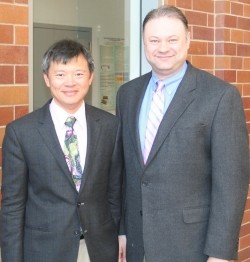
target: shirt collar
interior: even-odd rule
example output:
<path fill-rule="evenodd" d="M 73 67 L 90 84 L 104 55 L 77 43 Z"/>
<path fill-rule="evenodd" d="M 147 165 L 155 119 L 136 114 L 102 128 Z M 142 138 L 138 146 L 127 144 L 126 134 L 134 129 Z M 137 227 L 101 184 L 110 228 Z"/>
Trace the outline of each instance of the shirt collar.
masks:
<path fill-rule="evenodd" d="M 83 128 L 85 121 L 85 104 L 84 100 L 81 106 L 74 114 L 70 114 L 57 104 L 55 102 L 53 98 L 50 105 L 50 109 L 53 113 L 55 117 L 54 119 L 57 123 L 57 124 L 63 128 L 65 127 L 65 124 L 64 124 L 68 116 L 74 116 L 77 120 L 77 121 Z"/>
<path fill-rule="evenodd" d="M 170 95 L 177 87 L 175 85 L 175 83 L 180 81 L 183 77 L 186 71 L 187 67 L 187 62 L 185 62 L 181 68 L 177 73 L 172 76 L 168 78 L 166 78 L 162 80 L 167 88 L 163 88 L 167 91 Z M 152 73 L 152 79 L 153 83 L 155 87 L 158 80 L 159 82 L 159 80 L 155 72 L 153 70 Z"/>

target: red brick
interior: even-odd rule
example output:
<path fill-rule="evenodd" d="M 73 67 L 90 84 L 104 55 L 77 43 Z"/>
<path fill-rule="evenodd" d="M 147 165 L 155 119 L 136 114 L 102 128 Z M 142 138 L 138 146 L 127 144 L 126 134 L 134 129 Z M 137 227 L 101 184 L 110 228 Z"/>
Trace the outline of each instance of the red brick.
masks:
<path fill-rule="evenodd" d="M 15 1 L 13 0 L 1 0 L 0 2 L 7 3 L 13 3 Z"/>
<path fill-rule="evenodd" d="M 0 107 L 0 126 L 5 126 L 10 122 L 14 120 L 13 107 Z"/>
<path fill-rule="evenodd" d="M 4 105 L 8 106 L 13 105 L 21 105 L 28 104 L 28 86 L 24 85 L 24 86 L 19 85 L 15 86 L 6 85 L 8 86 L 4 86 L 0 87 L 0 105 Z"/>
<path fill-rule="evenodd" d="M 201 1 L 193 1 L 193 9 L 196 10 L 197 10 L 209 13 L 213 13 L 214 11 L 214 1 L 208 0 L 205 0 Z"/>
<path fill-rule="evenodd" d="M 15 3 L 24 4 L 28 4 L 28 0 L 15 0 Z"/>
<path fill-rule="evenodd" d="M 0 66 L 0 84 L 13 84 L 14 82 L 14 73 L 13 66 Z"/>
<path fill-rule="evenodd" d="M 208 27 L 213 27 L 214 29 L 214 14 L 208 14 Z"/>
<path fill-rule="evenodd" d="M 176 0 L 176 6 L 178 6 L 178 8 L 183 9 L 183 8 L 186 9 L 191 9 L 192 5 L 192 1 L 190 0 Z"/>
<path fill-rule="evenodd" d="M 244 39 L 244 43 L 245 43 L 249 44 L 250 42 L 250 32 L 248 31 L 243 31 Z"/>
<path fill-rule="evenodd" d="M 226 13 L 230 13 L 231 8 L 230 3 L 231 2 L 227 0 L 225 1 L 215 1 L 215 13 L 217 14 Z"/>
<path fill-rule="evenodd" d="M 231 69 L 243 69 L 243 58 L 239 57 L 231 57 Z"/>
<path fill-rule="evenodd" d="M 15 109 L 15 119 L 19 118 L 25 115 L 29 112 L 28 107 L 29 106 L 16 106 Z"/>
<path fill-rule="evenodd" d="M 200 55 L 206 55 L 207 53 L 208 47 L 207 42 L 197 41 L 193 40 L 195 41 L 191 41 L 189 52 L 189 54 Z"/>
<path fill-rule="evenodd" d="M 0 23 L 0 33 L 1 31 L 0 38 L 0 43 L 3 44 L 13 44 L 13 26 L 11 25 L 1 25 Z"/>
<path fill-rule="evenodd" d="M 248 109 L 244 110 L 244 111 L 247 123 L 248 122 L 250 122 L 250 110 Z"/>
<path fill-rule="evenodd" d="M 214 59 L 213 57 L 205 56 L 193 56 L 193 58 L 192 62 L 195 66 L 199 68 L 206 69 L 206 70 L 209 69 L 214 69 Z"/>
<path fill-rule="evenodd" d="M 243 97 L 242 99 L 244 108 L 250 108 L 250 97 Z"/>
<path fill-rule="evenodd" d="M 249 262 L 250 254 L 250 245 L 249 247 L 245 249 L 238 252 L 238 258 L 237 262 L 244 262 L 242 261 L 246 262 Z"/>
<path fill-rule="evenodd" d="M 5 127 L 1 127 L 0 130 L 0 147 L 2 147 L 3 138 L 5 134 Z"/>
<path fill-rule="evenodd" d="M 241 250 L 247 248 L 249 243 L 250 243 L 250 234 L 249 234 L 245 236 L 240 238 L 239 245 L 239 249 Z"/>
<path fill-rule="evenodd" d="M 11 5 L 1 4 L 0 2 L 0 13 L 1 21 L 2 23 L 23 24 L 28 24 L 28 9 L 26 6 L 16 5 Z"/>
<path fill-rule="evenodd" d="M 238 71 L 237 74 L 237 82 L 242 83 L 246 83 L 248 82 L 249 84 L 250 80 L 250 73 L 247 71 Z"/>
<path fill-rule="evenodd" d="M 231 42 L 242 43 L 244 43 L 244 32 L 242 30 L 236 29 L 231 29 Z"/>
<path fill-rule="evenodd" d="M 250 223 L 246 223 L 248 224 L 241 225 L 240 233 L 240 237 L 242 237 L 250 234 Z"/>
<path fill-rule="evenodd" d="M 15 29 L 15 44 L 18 45 L 28 45 L 28 27 L 24 26 L 16 26 Z"/>
<path fill-rule="evenodd" d="M 236 51 L 237 45 L 233 43 L 216 43 L 215 45 L 215 49 L 216 55 L 231 55 L 231 56 L 236 54 Z"/>
<path fill-rule="evenodd" d="M 240 56 L 249 57 L 250 53 L 250 45 L 238 44 L 237 47 L 237 55 Z"/>
<path fill-rule="evenodd" d="M 236 71 L 234 70 L 216 70 L 215 73 L 216 76 L 222 79 L 227 82 L 232 83 L 236 83 Z"/>
<path fill-rule="evenodd" d="M 243 4 L 239 3 L 231 2 L 231 14 L 242 16 L 243 16 Z"/>
<path fill-rule="evenodd" d="M 28 66 L 16 66 L 15 75 L 15 83 L 18 84 L 25 84 L 23 83 L 27 84 L 28 82 Z"/>
<path fill-rule="evenodd" d="M 222 14 L 218 14 L 217 16 L 216 14 L 216 27 L 221 27 L 236 28 L 237 26 L 237 18 L 234 16 Z"/>
<path fill-rule="evenodd" d="M 208 42 L 207 45 L 208 46 L 207 50 L 207 54 L 211 56 L 212 55 L 214 55 L 214 50 L 215 50 L 214 46 L 214 42 Z"/>
<path fill-rule="evenodd" d="M 239 17 L 237 18 L 238 20 L 238 24 L 237 22 L 238 26 L 238 29 L 249 30 L 250 20 L 250 18 L 244 18 Z"/>
<path fill-rule="evenodd" d="M 193 24 L 191 25 L 207 26 L 207 14 L 205 13 L 198 12 L 191 10 L 185 12 L 187 18 L 190 25 Z"/>
<path fill-rule="evenodd" d="M 193 31 L 193 37 L 196 39 L 212 41 L 214 40 L 214 29 L 212 28 L 202 27 L 194 26 Z"/>
<path fill-rule="evenodd" d="M 223 41 L 228 40 L 229 42 L 231 34 L 230 29 L 222 28 L 217 28 L 215 31 L 215 40 L 218 41 Z"/>
<path fill-rule="evenodd" d="M 247 83 L 243 85 L 243 95 L 246 96 L 250 96 L 250 83 Z"/>
<path fill-rule="evenodd" d="M 248 4 L 246 5 L 244 5 L 244 16 L 246 17 L 250 17 L 250 5 Z"/>
<path fill-rule="evenodd" d="M 27 64 L 28 62 L 28 47 L 26 46 L 0 46 L 0 55 L 1 53 L 0 60 L 0 64 Z"/>

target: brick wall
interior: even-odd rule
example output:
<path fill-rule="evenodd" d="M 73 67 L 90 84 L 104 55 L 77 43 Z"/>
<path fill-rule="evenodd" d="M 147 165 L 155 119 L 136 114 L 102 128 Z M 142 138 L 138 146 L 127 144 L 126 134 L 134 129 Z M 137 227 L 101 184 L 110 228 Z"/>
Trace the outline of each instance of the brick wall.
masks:
<path fill-rule="evenodd" d="M 235 1 L 227 0 L 223 1 L 215 0 L 165 0 L 166 3 L 175 5 L 183 10 L 188 18 L 193 39 L 190 48 L 189 60 L 195 65 L 208 71 L 227 81 L 236 85 L 242 95 L 244 105 L 248 124 L 250 132 L 250 33 L 250 0 L 239 0 Z M 28 4 L 28 0 L 0 0 L 0 91 L 0 178 L 2 174 L 2 142 L 6 124 L 28 112 Z M 250 191 L 242 224 L 240 240 L 239 261 L 250 261 Z"/>
<path fill-rule="evenodd" d="M 247 120 L 247 124 L 250 133 L 250 0 L 188 0 L 165 0 L 166 4 L 174 5 L 183 10 L 188 19 L 190 26 L 192 40 L 189 52 L 189 59 L 194 65 L 207 71 L 235 85 L 241 93 Z M 239 245 L 239 261 L 250 261 L 250 186 L 249 189 L 248 197 L 241 229 Z"/>
<path fill-rule="evenodd" d="M 6 124 L 15 119 L 27 113 L 28 111 L 28 0 L 0 0 L 0 182 L 2 175 L 2 142 Z"/>

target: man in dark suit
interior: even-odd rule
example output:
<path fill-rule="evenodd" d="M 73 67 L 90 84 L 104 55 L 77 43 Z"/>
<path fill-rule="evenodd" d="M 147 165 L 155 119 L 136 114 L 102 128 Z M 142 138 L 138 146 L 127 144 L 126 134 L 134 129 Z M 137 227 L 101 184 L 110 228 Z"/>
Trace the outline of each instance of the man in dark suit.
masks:
<path fill-rule="evenodd" d="M 2 262 L 101 262 L 105 261 L 118 262 L 118 231 L 121 208 L 121 189 L 122 181 L 121 176 L 122 162 L 117 117 L 84 103 L 84 98 L 87 93 L 92 82 L 94 67 L 92 56 L 88 50 L 79 43 L 71 40 L 61 40 L 50 47 L 44 55 L 42 67 L 45 81 L 52 94 L 53 99 L 39 109 L 9 124 L 6 129 L 3 145 L 2 219 Z M 68 117 L 72 121 L 73 128 L 65 126 L 65 121 Z"/>
<path fill-rule="evenodd" d="M 206 72 L 193 67 L 187 60 L 190 38 L 187 19 L 180 10 L 172 6 L 163 6 L 149 12 L 143 23 L 143 38 L 146 57 L 153 71 L 122 85 L 117 96 L 117 113 L 121 120 L 125 162 L 125 197 L 124 202 L 125 228 L 121 230 L 127 237 L 127 262 L 133 262 L 170 262 L 203 262 L 228 261 L 237 257 L 238 239 L 247 193 L 249 178 L 248 147 L 248 136 L 241 98 L 236 88 Z M 157 122 L 161 122 L 157 131 Z"/>

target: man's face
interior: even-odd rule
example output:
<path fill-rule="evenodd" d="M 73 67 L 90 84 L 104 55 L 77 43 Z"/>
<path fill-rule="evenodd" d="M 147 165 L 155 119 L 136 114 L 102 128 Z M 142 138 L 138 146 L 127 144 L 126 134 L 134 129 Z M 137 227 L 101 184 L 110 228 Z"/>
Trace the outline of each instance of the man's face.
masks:
<path fill-rule="evenodd" d="M 86 59 L 81 55 L 73 58 L 65 64 L 61 62 L 52 62 L 49 69 L 48 74 L 44 74 L 44 79 L 46 84 L 49 88 L 54 99 L 57 104 L 69 113 L 73 113 L 81 106 L 82 102 L 88 91 L 93 79 L 93 73 L 90 73 Z"/>
<path fill-rule="evenodd" d="M 160 79 L 166 78 L 178 72 L 186 60 L 190 42 L 190 34 L 186 30 L 182 22 L 178 18 L 164 16 L 164 17 L 155 18 L 148 21 L 145 26 L 143 35 L 144 43 L 145 55 L 154 72 L 157 74 Z"/>

